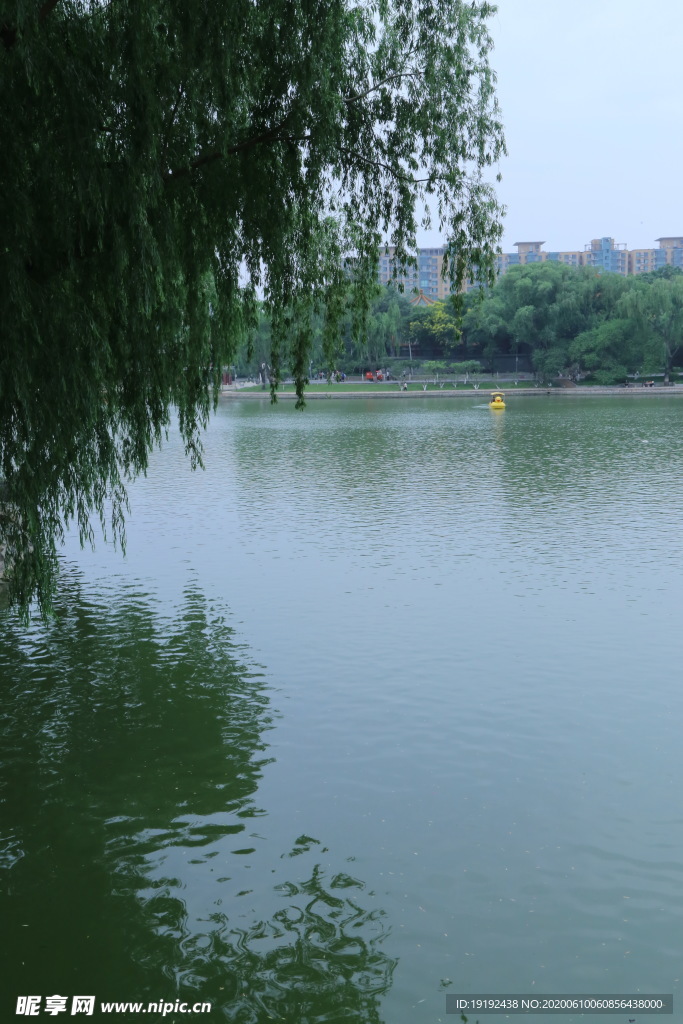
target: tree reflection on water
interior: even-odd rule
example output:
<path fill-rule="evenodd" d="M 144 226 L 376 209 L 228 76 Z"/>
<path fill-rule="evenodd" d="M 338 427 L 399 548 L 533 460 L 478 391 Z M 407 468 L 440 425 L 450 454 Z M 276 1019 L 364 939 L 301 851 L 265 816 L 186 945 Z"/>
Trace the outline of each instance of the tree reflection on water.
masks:
<path fill-rule="evenodd" d="M 18 994 L 95 994 L 99 999 L 211 1001 L 215 1017 L 244 1024 L 270 1019 L 301 1022 L 380 1021 L 379 1001 L 389 988 L 395 963 L 381 949 L 388 930 L 384 915 L 362 881 L 347 874 L 315 837 L 301 836 L 275 855 L 256 849 L 252 827 L 267 833 L 267 813 L 257 803 L 257 788 L 269 758 L 264 735 L 274 722 L 264 676 L 247 665 L 230 628 L 195 589 L 187 590 L 181 608 L 165 618 L 144 593 L 116 589 L 87 601 L 74 574 L 65 580 L 54 621 L 27 629 L 6 612 L 0 623 L 0 675 L 4 680 L 0 789 L 0 866 L 4 867 L 3 932 L 7 942 L 2 1003 L 13 1015 Z M 251 868 L 250 890 L 237 892 L 234 877 Z"/>

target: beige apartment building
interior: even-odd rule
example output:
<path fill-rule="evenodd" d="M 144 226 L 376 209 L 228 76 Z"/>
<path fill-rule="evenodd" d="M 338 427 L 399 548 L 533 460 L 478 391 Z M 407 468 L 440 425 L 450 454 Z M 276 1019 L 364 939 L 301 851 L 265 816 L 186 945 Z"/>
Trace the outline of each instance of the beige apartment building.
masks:
<path fill-rule="evenodd" d="M 683 236 L 665 236 L 656 240 L 659 244 L 658 248 L 628 250 L 626 243 L 616 243 L 612 237 L 597 238 L 586 244 L 582 250 L 560 251 L 547 251 L 542 248 L 545 243 L 541 241 L 515 242 L 516 253 L 499 254 L 497 261 L 498 274 L 505 273 L 512 265 L 525 265 L 530 263 L 552 261 L 574 266 L 591 266 L 601 270 L 606 270 L 626 276 L 655 270 L 666 265 L 683 267 Z"/>
<path fill-rule="evenodd" d="M 394 279 L 394 248 L 388 246 L 383 248 L 380 255 L 379 280 L 383 286 L 393 282 L 397 285 L 402 284 L 407 295 L 423 293 L 429 300 L 440 301 L 446 299 L 451 293 L 450 281 L 442 278 L 444 257 L 446 252 L 445 247 L 422 248 L 417 251 L 417 268 L 409 268 L 405 274 L 399 274 Z"/>
<path fill-rule="evenodd" d="M 656 240 L 659 244 L 659 248 L 654 250 L 648 250 L 655 255 L 655 269 L 665 265 L 669 265 L 683 269 L 683 236 L 666 236 L 661 237 Z M 642 253 L 644 250 L 634 250 L 632 254 Z M 632 266 L 631 273 L 635 273 L 640 272 Z"/>
<path fill-rule="evenodd" d="M 556 262 L 570 266 L 588 266 L 626 276 L 653 271 L 667 265 L 683 268 L 683 236 L 664 236 L 657 239 L 659 248 L 628 250 L 626 243 L 616 243 L 612 237 L 595 238 L 580 250 L 550 251 L 543 249 L 545 241 L 523 241 L 514 243 L 516 252 L 499 254 L 496 258 L 496 269 L 499 276 L 505 273 L 512 266 L 543 262 Z M 379 280 L 381 284 L 402 284 L 406 295 L 424 295 L 428 301 L 442 301 L 451 295 L 450 282 L 442 278 L 445 247 L 423 248 L 418 250 L 417 266 L 394 278 L 394 247 L 385 247 L 380 255 Z M 463 288 L 465 292 L 478 287 L 477 281 L 470 280 Z"/>

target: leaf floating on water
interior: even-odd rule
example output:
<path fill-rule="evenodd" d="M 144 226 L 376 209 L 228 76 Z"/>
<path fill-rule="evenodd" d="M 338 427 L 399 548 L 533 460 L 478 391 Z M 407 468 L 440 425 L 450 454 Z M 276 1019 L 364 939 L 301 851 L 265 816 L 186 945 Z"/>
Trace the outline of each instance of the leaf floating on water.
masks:
<path fill-rule="evenodd" d="M 295 884 L 291 882 L 285 882 L 280 884 L 279 884 L 274 887 L 275 891 L 283 893 L 291 897 L 299 893 L 299 888 Z"/>
<path fill-rule="evenodd" d="M 341 872 L 335 875 L 330 884 L 330 888 L 357 888 L 362 889 L 366 887 L 363 882 L 345 873 Z"/>
<path fill-rule="evenodd" d="M 312 845 L 320 845 L 320 841 L 304 834 L 296 839 L 293 849 L 287 854 L 281 855 L 284 857 L 294 857 L 306 852 L 310 849 Z"/>

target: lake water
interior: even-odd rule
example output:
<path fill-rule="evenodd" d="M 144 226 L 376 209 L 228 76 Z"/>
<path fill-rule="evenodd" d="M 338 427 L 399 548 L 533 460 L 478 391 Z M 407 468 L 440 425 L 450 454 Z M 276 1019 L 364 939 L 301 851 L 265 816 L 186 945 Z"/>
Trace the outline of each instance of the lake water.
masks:
<path fill-rule="evenodd" d="M 0 621 L 0 675 L 3 679 L 1 859 L 3 870 L 2 1020 L 13 1018 L 18 995 L 92 994 L 103 1000 L 211 1001 L 209 1020 L 303 1024 L 428 1024 L 446 1020 L 445 993 L 679 993 L 683 954 L 683 689 L 680 681 L 683 586 L 683 402 L 673 398 L 549 398 L 511 399 L 504 414 L 493 414 L 480 400 L 314 401 L 305 412 L 251 400 L 223 401 L 205 438 L 205 471 L 191 472 L 176 434 L 153 456 L 148 476 L 131 486 L 127 557 L 100 540 L 94 553 L 67 541 L 56 619 L 24 629 L 6 612 Z"/>

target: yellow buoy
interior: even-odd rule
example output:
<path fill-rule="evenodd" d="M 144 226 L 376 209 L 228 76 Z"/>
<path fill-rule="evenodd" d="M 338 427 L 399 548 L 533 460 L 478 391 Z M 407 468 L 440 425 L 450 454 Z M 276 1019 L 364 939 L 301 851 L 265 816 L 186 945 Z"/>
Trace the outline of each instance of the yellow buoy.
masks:
<path fill-rule="evenodd" d="M 490 397 L 490 401 L 489 405 L 491 409 L 503 410 L 505 409 L 504 392 L 493 392 Z"/>

